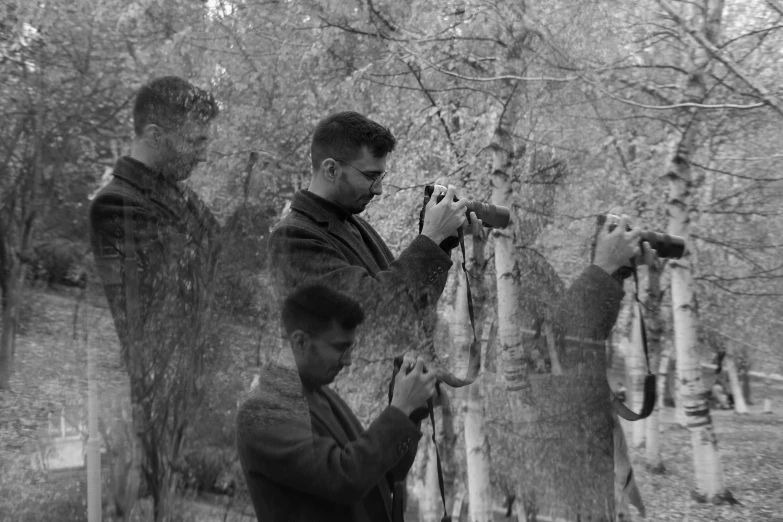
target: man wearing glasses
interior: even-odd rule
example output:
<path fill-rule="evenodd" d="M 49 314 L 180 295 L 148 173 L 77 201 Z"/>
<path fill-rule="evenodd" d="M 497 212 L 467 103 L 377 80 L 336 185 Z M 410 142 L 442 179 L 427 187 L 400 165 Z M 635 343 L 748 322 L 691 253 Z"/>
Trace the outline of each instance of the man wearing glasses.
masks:
<path fill-rule="evenodd" d="M 376 230 L 359 215 L 373 198 L 382 194 L 388 156 L 395 148 L 396 140 L 388 129 L 356 112 L 341 112 L 326 117 L 317 124 L 311 146 L 313 175 L 308 189 L 297 192 L 292 202 L 291 211 L 272 232 L 269 242 L 270 260 L 282 298 L 301 284 L 318 282 L 339 290 L 358 300 L 378 331 L 385 332 L 387 340 L 413 347 L 420 342 L 407 342 L 422 330 L 416 323 L 432 312 L 432 305 L 442 293 L 451 264 L 450 250 L 439 246 L 468 222 L 465 213 L 467 199 L 454 200 L 453 186 L 439 204 L 433 197 L 426 212 L 422 231 L 396 258 Z M 480 222 L 472 215 L 473 227 L 480 227 Z"/>

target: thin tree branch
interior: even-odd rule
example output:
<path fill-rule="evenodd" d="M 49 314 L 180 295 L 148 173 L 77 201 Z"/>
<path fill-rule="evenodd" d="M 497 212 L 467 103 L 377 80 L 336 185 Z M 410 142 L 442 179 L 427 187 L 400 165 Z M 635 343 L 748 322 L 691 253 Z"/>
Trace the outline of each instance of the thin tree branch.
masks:
<path fill-rule="evenodd" d="M 767 103 L 760 103 L 747 105 L 731 104 L 703 104 L 691 102 L 685 102 L 676 104 L 664 105 L 651 105 L 635 102 L 618 96 L 597 86 L 599 90 L 608 96 L 622 103 L 641 108 L 653 110 L 670 110 L 684 108 L 693 108 L 713 110 L 724 110 L 729 109 L 746 110 L 764 107 Z"/>
<path fill-rule="evenodd" d="M 775 11 L 782 16 L 783 16 L 783 7 L 778 4 L 776 0 L 766 0 L 766 3 L 771 9 Z"/>
<path fill-rule="evenodd" d="M 417 58 L 430 67 L 440 73 L 448 76 L 467 81 L 483 82 L 506 81 L 543 82 L 549 81 L 554 82 L 570 82 L 578 79 L 578 76 L 566 77 L 561 78 L 553 77 L 525 77 L 514 75 L 504 75 L 489 77 L 479 77 L 462 75 L 442 68 L 432 63 L 427 59 L 398 43 L 398 47 L 407 53 Z"/>
<path fill-rule="evenodd" d="M 753 90 L 765 103 L 771 107 L 783 117 L 783 106 L 763 85 L 759 84 L 744 74 L 740 67 L 732 58 L 723 55 L 717 47 L 698 31 L 689 27 L 683 18 L 679 16 L 672 6 L 665 0 L 658 0 L 659 5 L 669 14 L 676 23 L 680 25 L 687 34 L 697 43 L 710 53 L 714 58 L 722 63 L 736 76 Z"/>

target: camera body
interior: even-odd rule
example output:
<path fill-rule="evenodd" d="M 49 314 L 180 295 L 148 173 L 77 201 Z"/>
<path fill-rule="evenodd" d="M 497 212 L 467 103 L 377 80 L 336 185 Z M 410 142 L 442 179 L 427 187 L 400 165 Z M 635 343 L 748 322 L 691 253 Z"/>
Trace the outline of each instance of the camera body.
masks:
<path fill-rule="evenodd" d="M 470 213 L 474 212 L 477 218 L 482 220 L 483 226 L 489 228 L 496 228 L 503 229 L 507 227 L 510 222 L 510 210 L 505 207 L 469 200 L 466 210 L 466 215 L 470 221 Z M 424 191 L 424 202 L 420 214 L 419 230 L 422 231 L 426 207 L 433 195 L 436 194 L 436 202 L 440 202 L 445 196 L 447 188 L 441 185 L 426 185 Z M 456 202 L 460 199 L 455 195 L 453 200 Z"/>
<path fill-rule="evenodd" d="M 649 243 L 650 247 L 654 250 L 659 258 L 680 259 L 684 254 L 686 244 L 684 238 L 658 232 L 646 231 L 642 231 L 639 243 L 640 250 L 644 242 Z M 614 230 L 619 223 L 621 217 L 611 214 L 597 216 L 597 227 L 599 231 L 609 219 L 610 222 L 609 231 Z M 626 229 L 630 232 L 631 226 L 627 225 Z"/>
<path fill-rule="evenodd" d="M 392 376 L 389 385 L 389 390 L 388 395 L 389 403 L 391 403 L 393 395 L 395 380 L 402 366 L 404 360 L 402 356 L 397 356 L 393 362 L 394 364 Z M 419 422 L 423 420 L 428 416 L 429 412 L 428 408 L 423 406 L 413 411 L 409 416 L 413 422 Z M 441 382 L 439 379 L 436 379 L 436 387 L 437 393 L 441 393 L 439 387 Z M 412 368 L 406 368 L 406 374 L 412 372 Z M 425 367 L 425 373 L 427 370 Z"/>

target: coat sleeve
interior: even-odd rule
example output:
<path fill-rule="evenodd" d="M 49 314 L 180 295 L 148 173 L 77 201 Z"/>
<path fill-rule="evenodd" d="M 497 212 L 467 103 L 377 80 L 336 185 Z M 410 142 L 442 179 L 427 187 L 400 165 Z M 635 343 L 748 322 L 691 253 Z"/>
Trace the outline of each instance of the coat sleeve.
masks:
<path fill-rule="evenodd" d="M 237 413 L 237 441 L 240 459 L 248 475 L 260 475 L 283 486 L 341 504 L 350 505 L 358 502 L 410 451 L 410 446 L 420 438 L 421 433 L 405 415 L 394 407 L 387 407 L 375 421 L 354 441 L 341 448 L 332 438 L 315 435 L 311 430 L 309 414 L 279 416 L 280 410 L 272 410 L 267 400 L 257 397 L 244 402 Z"/>
<path fill-rule="evenodd" d="M 624 292 L 621 284 L 596 265 L 590 265 L 569 288 L 565 294 L 558 302 L 555 308 L 555 323 L 566 336 L 587 341 L 603 341 L 608 337 L 618 316 Z"/>
<path fill-rule="evenodd" d="M 427 237 L 420 235 L 385 269 L 373 275 L 364 268 L 350 263 L 344 254 L 321 231 L 296 224 L 280 225 L 271 235 L 269 244 L 270 261 L 283 288 L 290 289 L 308 282 L 319 282 L 335 288 L 359 300 L 366 312 L 385 308 L 400 302 L 401 297 L 415 305 L 434 292 L 438 294 L 442 291 L 448 271 L 452 264 L 450 257 L 440 247 Z"/>

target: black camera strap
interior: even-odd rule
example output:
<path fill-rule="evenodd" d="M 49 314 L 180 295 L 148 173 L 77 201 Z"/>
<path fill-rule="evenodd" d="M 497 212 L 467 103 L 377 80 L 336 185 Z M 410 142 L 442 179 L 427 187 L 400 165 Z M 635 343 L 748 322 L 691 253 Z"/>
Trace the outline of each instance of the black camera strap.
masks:
<path fill-rule="evenodd" d="M 635 286 L 634 295 L 634 300 L 639 309 L 640 324 L 642 344 L 647 368 L 647 372 L 644 383 L 644 394 L 642 411 L 638 414 L 627 407 L 617 396 L 613 394 L 612 403 L 618 415 L 629 421 L 636 421 L 644 419 L 650 416 L 654 409 L 656 398 L 656 376 L 652 373 L 650 365 L 645 323 L 644 319 L 643 306 L 639 298 L 639 286 L 637 270 L 635 260 L 632 260 L 632 272 Z"/>
<path fill-rule="evenodd" d="M 471 291 L 469 281 L 470 276 L 466 266 L 466 253 L 464 239 L 464 234 L 461 227 L 458 231 L 459 241 L 462 254 L 462 268 L 465 275 L 468 309 L 472 332 L 473 334 L 473 343 L 478 345 L 478 342 L 475 327 L 475 317 Z"/>
<path fill-rule="evenodd" d="M 445 494 L 445 488 L 441 461 L 436 436 L 436 425 L 434 414 L 433 399 L 429 398 L 427 401 L 428 414 L 431 422 L 432 430 L 431 438 L 435 450 L 439 489 L 442 501 L 444 512 L 441 522 L 451 522 L 452 520 L 448 512 Z M 462 268 L 465 275 L 468 309 L 473 337 L 473 342 L 471 346 L 471 359 L 474 359 L 474 351 L 478 349 L 480 354 L 480 345 L 476 335 L 475 324 L 475 315 L 469 281 L 470 274 L 467 270 L 466 263 L 466 254 L 463 229 L 458 229 L 459 242 L 462 254 Z M 470 378 L 471 371 L 469 369 L 467 378 Z M 475 379 L 475 375 L 471 381 Z"/>
<path fill-rule="evenodd" d="M 451 518 L 448 514 L 445 496 L 445 492 L 444 481 L 441 462 L 439 455 L 438 445 L 436 439 L 436 425 L 434 415 L 433 401 L 430 397 L 427 401 L 428 411 L 432 427 L 432 436 L 431 438 L 435 449 L 439 488 L 442 500 L 444 512 L 444 516 L 442 517 L 441 522 L 451 522 Z"/>

